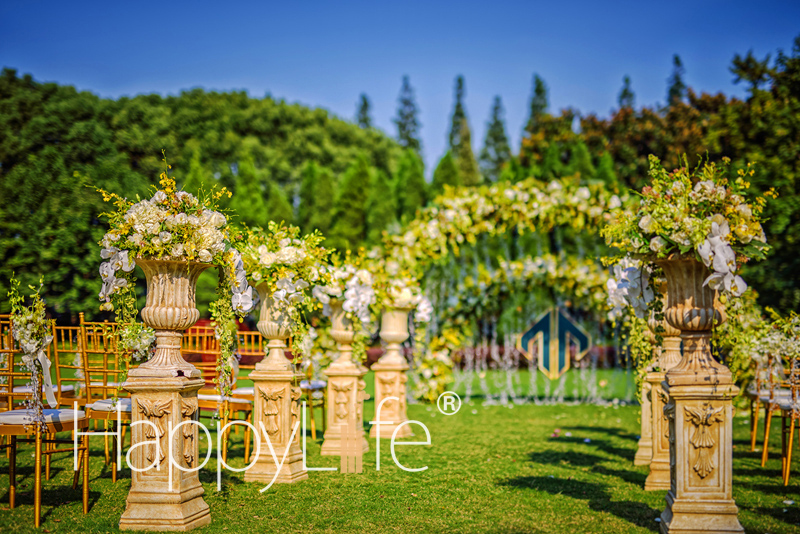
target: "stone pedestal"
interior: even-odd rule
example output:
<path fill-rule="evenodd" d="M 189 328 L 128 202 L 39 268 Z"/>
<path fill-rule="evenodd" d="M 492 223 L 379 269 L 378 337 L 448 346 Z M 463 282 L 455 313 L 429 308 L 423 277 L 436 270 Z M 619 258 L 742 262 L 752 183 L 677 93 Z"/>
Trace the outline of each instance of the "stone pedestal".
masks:
<path fill-rule="evenodd" d="M 136 259 L 147 277 L 148 289 L 146 306 L 141 313 L 144 323 L 156 330 L 156 352 L 152 359 L 132 370 L 123 386 L 132 396 L 132 442 L 131 465 L 143 472 L 132 471 L 132 481 L 125 510 L 118 526 L 123 530 L 185 531 L 211 523 L 210 509 L 202 497 L 204 490 L 199 481 L 198 472 L 183 472 L 169 462 L 170 445 L 174 462 L 187 470 L 198 466 L 198 427 L 190 423 L 174 432 L 170 443 L 170 429 L 185 421 L 197 420 L 197 392 L 204 384 L 200 371 L 182 359 L 180 351 L 182 331 L 194 324 L 200 316 L 194 301 L 196 280 L 208 264 Z M 140 421 L 151 423 L 135 425 Z"/>
<path fill-rule="evenodd" d="M 679 362 L 681 357 L 679 332 L 666 325 L 667 334 L 677 334 L 675 335 L 665 335 L 663 339 L 663 350 L 658 362 L 657 371 L 652 371 L 647 375 L 646 380 L 651 386 L 651 411 L 650 418 L 652 422 L 652 458 L 650 462 L 650 472 L 645 482 L 644 490 L 649 491 L 670 489 L 669 436 L 669 426 L 664 411 L 664 407 L 668 402 L 668 394 L 662 386 L 667 371 L 675 367 Z"/>
<path fill-rule="evenodd" d="M 663 412 L 668 417 L 670 433 L 670 488 L 666 497 L 667 506 L 661 517 L 661 532 L 665 534 L 688 533 L 738 533 L 745 532 L 738 520 L 738 509 L 732 496 L 732 399 L 738 392 L 728 368 L 714 360 L 710 348 L 711 327 L 724 321 L 724 314 L 719 307 L 715 291 L 702 284 L 710 272 L 692 257 L 673 256 L 657 263 L 664 269 L 668 284 L 667 322 L 682 333 L 683 355 L 679 364 L 667 372 L 663 386 L 670 400 Z"/>
<path fill-rule="evenodd" d="M 292 429 L 299 420 L 301 390 L 293 384 L 300 378 L 296 376 L 290 361 L 285 357 L 286 339 L 291 335 L 291 323 L 289 317 L 275 310 L 273 299 L 268 295 L 267 286 L 263 283 L 256 287 L 261 300 L 260 320 L 257 325 L 260 333 L 268 340 L 266 356 L 249 376 L 254 384 L 254 424 L 261 440 L 260 454 L 254 465 L 246 471 L 244 477 L 246 482 L 257 482 L 268 484 L 275 478 L 275 483 L 290 483 L 308 479 L 308 472 L 303 468 L 302 453 L 299 443 L 302 430 L 299 426 L 292 441 Z M 277 461 L 271 454 L 264 435 L 265 430 L 273 447 Z M 278 472 L 278 466 L 285 453 L 286 459 Z"/>
<path fill-rule="evenodd" d="M 386 353 L 371 367 L 375 374 L 375 400 L 376 420 L 392 422 L 390 424 L 372 425 L 370 432 L 370 438 L 376 438 L 380 427 L 380 438 L 391 438 L 395 429 L 402 423 L 408 420 L 406 413 L 406 388 L 407 378 L 405 371 L 409 369 L 409 365 L 401 353 L 401 343 L 408 338 L 408 315 L 411 308 L 388 308 L 382 316 L 380 337 L 388 343 Z M 413 436 L 410 425 L 403 425 L 396 437 L 408 437 Z M 397 400 L 387 400 L 377 413 L 383 399 L 396 396 Z"/>
<path fill-rule="evenodd" d="M 339 356 L 323 373 L 328 377 L 327 394 L 327 426 L 321 451 L 321 455 L 341 455 L 342 425 L 354 425 L 362 437 L 362 450 L 367 453 L 369 446 L 363 428 L 363 404 L 366 397 L 364 376 L 367 372 L 366 368 L 352 360 L 352 344 L 355 336 L 352 321 L 346 317 L 341 301 L 330 300 L 332 326 L 331 335 L 338 345 Z"/>
<path fill-rule="evenodd" d="M 652 425 L 651 390 L 651 384 L 647 381 L 645 381 L 642 388 L 641 401 L 641 422 L 640 437 L 634 460 L 634 465 L 641 466 L 648 465 L 652 457 Z"/>

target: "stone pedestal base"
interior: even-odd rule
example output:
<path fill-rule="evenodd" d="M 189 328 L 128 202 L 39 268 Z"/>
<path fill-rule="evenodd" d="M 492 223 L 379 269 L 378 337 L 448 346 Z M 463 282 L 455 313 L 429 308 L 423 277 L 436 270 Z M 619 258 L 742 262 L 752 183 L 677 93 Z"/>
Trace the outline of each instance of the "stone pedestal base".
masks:
<path fill-rule="evenodd" d="M 321 454 L 325 456 L 336 456 L 341 455 L 341 449 L 342 425 L 348 424 L 355 425 L 357 430 L 362 436 L 362 452 L 367 452 L 370 448 L 363 429 L 363 409 L 366 384 L 362 378 L 367 372 L 366 368 L 347 359 L 339 359 L 322 372 L 328 377 L 327 394 L 327 430 L 325 431 Z"/>
<path fill-rule="evenodd" d="M 295 377 L 293 371 L 286 369 L 286 359 L 281 355 L 284 369 L 271 369 L 268 362 L 260 362 L 249 376 L 254 384 L 254 422 L 261 440 L 260 454 L 253 467 L 245 471 L 244 478 L 246 482 L 257 482 L 269 484 L 278 473 L 274 483 L 292 483 L 308 479 L 308 472 L 303 468 L 302 453 L 299 442 L 302 429 L 298 427 L 295 433 L 294 439 L 290 441 L 293 427 L 298 423 L 300 389 L 291 385 Z M 277 458 L 273 457 L 266 442 L 265 431 L 271 443 Z M 286 457 L 280 471 L 278 467 L 285 453 Z"/>
<path fill-rule="evenodd" d="M 153 424 L 131 425 L 133 451 L 131 457 L 131 464 L 138 469 L 151 468 L 141 472 L 132 471 L 132 481 L 125 511 L 120 519 L 119 528 L 125 530 L 184 531 L 209 524 L 211 520 L 209 508 L 202 497 L 204 490 L 200 483 L 197 472 L 183 472 L 169 462 L 170 446 L 169 440 L 170 430 L 185 421 L 197 420 L 197 392 L 204 383 L 197 370 L 193 368 L 180 376 L 175 372 L 146 369 L 133 369 L 123 387 L 132 394 L 132 422 L 145 421 Z M 188 423 L 174 432 L 171 446 L 173 461 L 185 468 L 196 468 L 198 463 L 198 426 Z M 153 445 L 136 445 L 148 442 Z M 170 470 L 172 477 L 171 486 L 169 480 Z M 155 447 L 158 440 L 160 451 Z"/>
<path fill-rule="evenodd" d="M 370 432 L 370 438 L 377 438 L 379 429 L 381 438 L 391 438 L 396 428 L 402 423 L 408 420 L 406 413 L 406 389 L 407 377 L 404 372 L 410 367 L 401 357 L 393 359 L 387 358 L 388 354 L 371 367 L 375 374 L 375 387 L 376 397 L 375 402 L 376 420 L 392 422 L 388 424 L 372 425 Z M 410 425 L 403 425 L 396 437 L 403 438 L 413 436 Z M 398 400 L 386 400 L 378 413 L 378 408 L 383 400 L 389 397 L 396 397 Z"/>
<path fill-rule="evenodd" d="M 652 458 L 649 465 L 650 471 L 643 488 L 647 491 L 670 490 L 669 429 L 669 425 L 663 411 L 664 407 L 667 403 L 667 396 L 661 384 L 665 378 L 665 372 L 651 372 L 645 377 L 650 386 L 651 412 L 650 416 L 652 423 Z"/>
<path fill-rule="evenodd" d="M 652 419 L 651 413 L 650 394 L 651 384 L 648 382 L 644 382 L 641 398 L 641 424 L 640 437 L 636 454 L 634 460 L 634 465 L 641 466 L 648 465 L 652 457 L 652 427 L 651 423 Z"/>
<path fill-rule="evenodd" d="M 663 381 L 663 386 L 670 399 L 664 410 L 670 424 L 670 462 L 672 474 L 671 487 L 666 497 L 667 506 L 661 517 L 661 530 L 662 534 L 693 533 L 740 533 L 745 532 L 737 518 L 738 509 L 732 497 L 732 399 L 738 392 L 738 388 L 730 383 L 694 385 L 669 384 Z"/>

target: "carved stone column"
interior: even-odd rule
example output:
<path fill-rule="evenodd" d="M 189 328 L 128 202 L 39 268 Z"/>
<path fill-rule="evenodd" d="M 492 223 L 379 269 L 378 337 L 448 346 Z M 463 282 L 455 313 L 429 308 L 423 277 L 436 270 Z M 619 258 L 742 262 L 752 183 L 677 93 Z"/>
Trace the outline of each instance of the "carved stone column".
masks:
<path fill-rule="evenodd" d="M 721 323 L 725 317 L 717 306 L 716 291 L 702 284 L 709 274 L 705 266 L 691 257 L 672 256 L 658 263 L 664 269 L 668 285 L 668 303 L 665 320 L 673 327 L 681 331 L 683 354 L 681 361 L 667 373 L 663 386 L 670 400 L 663 410 L 669 421 L 671 483 L 666 498 L 667 506 L 661 517 L 661 532 L 665 534 L 713 532 L 718 533 L 738 533 L 745 532 L 738 520 L 738 509 L 732 497 L 732 399 L 738 392 L 728 368 L 714 360 L 710 348 L 711 330 L 715 322 Z"/>
<path fill-rule="evenodd" d="M 641 420 L 640 437 L 634 460 L 634 465 L 641 466 L 648 465 L 652 458 L 652 419 L 651 396 L 651 385 L 647 380 L 642 385 L 641 402 Z M 648 372 L 652 370 L 652 365 L 647 368 Z M 654 345 L 653 349 L 655 352 L 656 348 Z"/>
<path fill-rule="evenodd" d="M 185 425 L 174 432 L 170 443 L 170 430 L 183 422 L 197 419 L 197 392 L 204 383 L 199 370 L 183 360 L 180 351 L 182 332 L 198 320 L 199 313 L 195 306 L 195 288 L 197 279 L 208 264 L 137 259 L 136 263 L 145 272 L 148 287 L 146 304 L 141 313 L 143 322 L 156 330 L 156 352 L 152 359 L 131 370 L 123 387 L 132 395 L 132 444 L 131 465 L 143 472 L 132 471 L 132 481 L 125 510 L 118 526 L 123 530 L 185 531 L 211 523 L 210 509 L 202 497 L 204 490 L 199 481 L 198 472 L 183 472 L 169 462 L 170 445 L 174 462 L 186 469 L 196 468 L 198 463 L 198 427 L 192 424 Z"/>
<path fill-rule="evenodd" d="M 327 426 L 321 451 L 321 455 L 341 455 L 342 425 L 355 425 L 357 430 L 362 434 L 363 452 L 369 451 L 369 446 L 363 428 L 363 406 L 366 395 L 365 391 L 366 384 L 362 377 L 368 372 L 366 368 L 352 360 L 352 345 L 355 335 L 353 324 L 342 308 L 342 302 L 332 299 L 330 303 L 332 326 L 331 335 L 338 345 L 339 356 L 323 373 L 328 377 L 327 394 Z"/>
<path fill-rule="evenodd" d="M 290 483 L 308 479 L 308 472 L 303 468 L 302 451 L 299 445 L 301 429 L 297 429 L 293 441 L 291 437 L 293 425 L 298 421 L 300 388 L 294 385 L 296 377 L 290 361 L 285 357 L 286 341 L 291 334 L 292 326 L 290 318 L 276 309 L 273 300 L 268 294 L 267 283 L 261 283 L 256 288 L 261 299 L 260 318 L 257 327 L 262 336 L 268 340 L 265 358 L 255 366 L 249 377 L 254 382 L 254 424 L 262 441 L 259 456 L 252 468 L 245 471 L 245 481 L 267 483 L 273 480 L 278 468 L 264 437 L 265 430 L 279 463 L 285 453 L 286 458 L 275 480 L 276 483 Z"/>
<path fill-rule="evenodd" d="M 669 425 L 663 410 L 668 401 L 668 396 L 662 385 L 667 372 L 673 368 L 681 361 L 681 344 L 680 331 L 663 321 L 660 326 L 664 329 L 663 336 L 663 347 L 654 369 L 646 377 L 647 382 L 651 385 L 651 412 L 650 416 L 652 429 L 652 458 L 650 462 L 650 472 L 645 482 L 644 490 L 670 490 L 669 435 Z M 655 332 L 658 322 L 653 319 L 647 322 L 652 331 Z M 666 288 L 666 284 L 662 284 L 662 288 Z"/>
<path fill-rule="evenodd" d="M 412 308 L 388 308 L 382 315 L 380 337 L 388 343 L 386 353 L 371 367 L 375 374 L 375 398 L 376 419 L 378 415 L 377 411 L 383 399 L 396 396 L 398 400 L 389 400 L 384 403 L 379 414 L 381 421 L 391 421 L 392 424 L 382 425 L 372 425 L 370 432 L 370 437 L 375 438 L 380 427 L 380 437 L 385 438 L 391 438 L 394 431 L 400 423 L 407 421 L 406 408 L 406 388 L 407 378 L 405 371 L 409 369 L 409 365 L 401 354 L 401 344 L 409 337 L 408 326 L 408 315 Z M 396 437 L 408 437 L 413 435 L 409 425 L 404 425 L 398 433 Z"/>

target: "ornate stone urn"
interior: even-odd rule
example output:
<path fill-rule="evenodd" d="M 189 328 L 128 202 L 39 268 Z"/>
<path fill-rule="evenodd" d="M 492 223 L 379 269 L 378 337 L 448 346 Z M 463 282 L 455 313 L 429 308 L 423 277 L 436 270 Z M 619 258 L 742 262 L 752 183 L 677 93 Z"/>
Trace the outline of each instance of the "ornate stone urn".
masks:
<path fill-rule="evenodd" d="M 715 361 L 710 350 L 711 330 L 715 322 L 720 323 L 726 318 L 718 307 L 717 292 L 703 283 L 710 273 L 704 265 L 691 257 L 673 255 L 658 262 L 665 272 L 668 288 L 666 319 L 669 325 L 680 331 L 683 355 L 679 363 L 667 372 L 662 385 L 669 399 L 663 410 L 669 423 L 670 469 L 670 488 L 666 496 L 667 507 L 661 516 L 661 533 L 693 532 L 740 533 L 744 531 L 737 518 L 738 510 L 732 497 L 732 399 L 738 392 L 728 368 Z"/>
<path fill-rule="evenodd" d="M 299 441 L 302 430 L 299 426 L 295 432 L 295 438 L 291 439 L 292 429 L 300 420 L 300 404 L 301 390 L 294 383 L 299 380 L 290 361 L 285 357 L 286 341 L 291 335 L 294 326 L 289 316 L 278 309 L 268 292 L 268 284 L 262 283 L 255 287 L 260 297 L 260 319 L 256 326 L 267 342 L 265 359 L 255 365 L 255 370 L 248 376 L 254 382 L 254 422 L 262 442 L 260 454 L 254 466 L 245 472 L 245 481 L 270 483 L 275 476 L 277 466 L 263 437 L 266 431 L 279 462 L 286 452 L 286 459 L 275 479 L 275 483 L 291 483 L 307 479 L 308 475 L 303 465 Z"/>
<path fill-rule="evenodd" d="M 376 420 L 389 422 L 388 424 L 372 425 L 369 437 L 376 438 L 380 427 L 380 438 L 391 438 L 396 427 L 407 420 L 406 411 L 406 388 L 407 378 L 405 371 L 409 369 L 409 365 L 401 353 L 401 344 L 409 337 L 408 326 L 408 314 L 414 308 L 398 308 L 388 307 L 382 315 L 380 336 L 387 344 L 386 353 L 371 368 L 375 372 L 376 414 Z M 397 434 L 397 437 L 408 437 L 413 435 L 409 425 L 404 425 Z M 383 400 L 390 397 L 396 397 L 396 400 L 387 400 L 383 405 L 378 414 L 378 408 Z"/>
<path fill-rule="evenodd" d="M 342 301 L 330 299 L 332 328 L 330 333 L 338 346 L 339 356 L 323 373 L 329 378 L 327 386 L 327 426 L 321 451 L 321 455 L 341 455 L 342 425 L 354 425 L 362 437 L 362 449 L 365 453 L 369 448 L 363 428 L 363 407 L 366 396 L 365 390 L 366 384 L 362 377 L 367 373 L 367 368 L 352 360 L 353 343 L 355 336 L 354 326 L 342 307 Z"/>
<path fill-rule="evenodd" d="M 660 325 L 663 329 L 663 347 L 660 347 L 659 356 L 652 369 L 645 378 L 650 387 L 650 402 L 651 410 L 650 417 L 652 432 L 652 457 L 649 463 L 650 472 L 645 482 L 645 490 L 670 490 L 669 435 L 669 425 L 663 409 L 668 402 L 668 395 L 662 385 L 667 372 L 676 366 L 681 361 L 681 332 L 666 321 L 657 321 L 652 316 L 648 322 L 655 343 L 656 331 Z M 667 282 L 662 282 L 659 286 L 659 290 L 666 309 L 667 292 Z"/>
<path fill-rule="evenodd" d="M 204 490 L 200 483 L 197 471 L 185 472 L 169 462 L 169 430 L 186 421 L 197 420 L 197 392 L 204 384 L 200 371 L 183 359 L 180 352 L 182 333 L 199 319 L 199 312 L 195 307 L 195 288 L 198 277 L 210 264 L 176 261 L 136 259 L 136 263 L 145 273 L 148 287 L 146 305 L 141 313 L 144 324 L 156 330 L 156 353 L 150 360 L 131 370 L 123 387 L 132 395 L 132 446 L 131 463 L 134 468 L 147 470 L 139 472 L 132 470 L 132 481 L 125 510 L 118 526 L 123 530 L 189 530 L 211 523 L 210 509 L 202 497 Z M 173 433 L 171 448 L 173 461 L 185 469 L 197 468 L 198 461 L 198 426 L 188 423 Z M 151 423 L 135 425 L 140 421 Z"/>

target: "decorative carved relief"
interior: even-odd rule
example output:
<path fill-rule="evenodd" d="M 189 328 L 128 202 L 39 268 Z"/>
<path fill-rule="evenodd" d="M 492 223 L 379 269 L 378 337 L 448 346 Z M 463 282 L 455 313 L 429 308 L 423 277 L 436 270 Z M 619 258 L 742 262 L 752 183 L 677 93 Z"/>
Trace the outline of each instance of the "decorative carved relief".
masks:
<path fill-rule="evenodd" d="M 714 437 L 711 431 L 712 426 L 723 421 L 724 417 L 722 413 L 724 407 L 714 408 L 709 404 L 705 403 L 702 408 L 688 407 L 684 407 L 685 414 L 695 427 L 690 438 L 690 443 L 698 452 L 698 456 L 693 468 L 702 479 L 708 476 L 715 468 L 711 454 L 711 450 L 715 444 Z"/>
<path fill-rule="evenodd" d="M 259 389 L 260 394 L 263 404 L 263 411 L 266 421 L 266 429 L 269 436 L 272 437 L 279 432 L 280 428 L 279 423 L 279 400 L 283 398 L 284 388 Z"/>
<path fill-rule="evenodd" d="M 168 400 L 157 401 L 139 398 L 137 401 L 139 411 L 147 420 L 155 425 L 155 429 L 150 425 L 143 425 L 144 436 L 147 441 L 158 442 L 159 453 L 158 464 L 159 466 L 165 459 L 164 451 L 168 448 L 161 442 L 166 433 L 164 416 L 170 414 L 172 401 Z M 146 457 L 149 466 L 155 459 L 156 447 L 155 443 L 146 447 Z"/>
<path fill-rule="evenodd" d="M 400 414 L 402 415 L 406 413 L 406 385 L 408 378 L 403 372 L 400 376 L 400 387 L 398 393 L 400 400 Z"/>
<path fill-rule="evenodd" d="M 292 427 L 293 429 L 299 420 L 300 400 L 302 393 L 300 387 L 291 387 L 291 405 Z M 299 441 L 300 432 L 298 431 L 295 441 Z"/>
<path fill-rule="evenodd" d="M 342 384 L 332 383 L 331 385 L 335 392 L 334 402 L 335 404 L 335 414 L 338 419 L 345 421 L 349 413 L 348 402 L 349 402 L 349 398 L 348 394 L 352 389 L 353 384 Z"/>
<path fill-rule="evenodd" d="M 183 456 L 188 468 L 192 468 L 194 461 L 194 425 L 190 424 L 186 424 L 182 427 L 183 443 Z M 181 408 L 182 422 L 186 421 L 190 421 L 194 419 L 194 415 L 197 411 L 198 405 L 196 398 L 181 398 Z"/>
<path fill-rule="evenodd" d="M 356 417 L 359 424 L 363 419 L 363 402 L 368 396 L 365 391 L 366 387 L 366 381 L 359 379 L 358 382 L 358 391 L 356 399 Z"/>
<path fill-rule="evenodd" d="M 395 377 L 392 375 L 388 376 L 379 376 L 379 381 L 381 385 L 381 390 L 382 398 L 386 398 L 388 397 L 395 396 L 394 385 L 395 387 Z M 384 407 L 387 411 L 392 409 L 395 402 L 394 400 L 390 400 L 385 403 Z"/>

